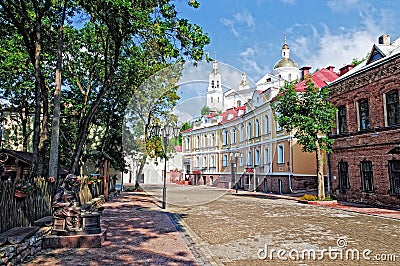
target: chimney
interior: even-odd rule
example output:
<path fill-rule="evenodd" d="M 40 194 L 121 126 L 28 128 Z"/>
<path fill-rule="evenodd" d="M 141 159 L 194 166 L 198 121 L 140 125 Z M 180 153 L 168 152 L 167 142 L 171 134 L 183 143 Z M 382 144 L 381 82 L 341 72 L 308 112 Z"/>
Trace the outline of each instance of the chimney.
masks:
<path fill-rule="evenodd" d="M 304 80 L 305 77 L 310 74 L 309 71 L 311 68 L 312 67 L 307 66 L 303 66 L 305 67 L 300 68 L 301 72 L 301 76 L 300 79 L 303 80 Z"/>
<path fill-rule="evenodd" d="M 347 65 L 339 69 L 339 76 L 341 76 L 348 72 L 352 69 L 353 69 L 354 66 L 352 64 L 348 64 L 350 65 Z"/>
<path fill-rule="evenodd" d="M 328 66 L 326 69 L 330 71 L 334 72 L 335 67 L 333 66 Z"/>
<path fill-rule="evenodd" d="M 390 45 L 390 35 L 386 34 L 382 35 L 378 38 L 378 44 L 389 45 Z"/>

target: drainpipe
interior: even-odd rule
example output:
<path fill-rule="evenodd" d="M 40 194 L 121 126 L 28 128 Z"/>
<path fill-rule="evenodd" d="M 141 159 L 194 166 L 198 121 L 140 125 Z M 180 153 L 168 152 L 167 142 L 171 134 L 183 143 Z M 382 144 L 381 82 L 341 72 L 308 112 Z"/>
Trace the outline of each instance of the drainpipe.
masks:
<path fill-rule="evenodd" d="M 289 188 L 290 192 L 293 193 L 291 180 L 291 176 L 293 173 L 293 160 L 292 143 L 292 136 L 290 136 L 290 150 L 289 148 L 290 154 L 290 159 L 289 157 L 290 161 L 289 163 L 290 167 L 290 172 L 288 176 L 288 180 Z"/>

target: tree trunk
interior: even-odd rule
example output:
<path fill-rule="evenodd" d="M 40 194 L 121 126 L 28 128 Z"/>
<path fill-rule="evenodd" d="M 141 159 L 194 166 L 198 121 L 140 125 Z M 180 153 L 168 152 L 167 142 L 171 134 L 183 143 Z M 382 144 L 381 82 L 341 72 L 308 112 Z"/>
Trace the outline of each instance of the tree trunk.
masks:
<path fill-rule="evenodd" d="M 317 164 L 317 168 L 318 186 L 318 200 L 324 200 L 325 198 L 325 187 L 324 182 L 323 163 L 323 158 L 322 151 L 318 142 L 318 139 L 316 142 L 317 149 L 316 154 Z"/>
<path fill-rule="evenodd" d="M 50 151 L 49 166 L 49 177 L 54 177 L 56 181 L 56 184 L 58 184 L 58 168 L 59 142 L 60 120 L 60 95 L 62 80 L 61 76 L 62 68 L 62 63 L 63 41 L 63 26 L 65 18 L 67 0 L 65 0 L 63 9 L 62 13 L 62 17 L 60 21 L 60 25 L 58 33 L 58 40 L 57 59 L 56 74 L 55 81 L 54 104 L 52 126 L 52 130 Z"/>
<path fill-rule="evenodd" d="M 40 131 L 40 127 L 41 105 L 41 92 L 42 82 L 41 77 L 42 78 L 40 71 L 40 65 L 41 43 L 41 23 L 40 19 L 37 19 L 36 24 L 36 31 L 35 54 L 35 60 L 34 64 L 35 70 L 35 107 L 34 124 L 33 147 L 33 156 L 31 168 L 30 173 L 30 178 L 33 178 L 36 174 L 39 162 L 39 153 Z"/>

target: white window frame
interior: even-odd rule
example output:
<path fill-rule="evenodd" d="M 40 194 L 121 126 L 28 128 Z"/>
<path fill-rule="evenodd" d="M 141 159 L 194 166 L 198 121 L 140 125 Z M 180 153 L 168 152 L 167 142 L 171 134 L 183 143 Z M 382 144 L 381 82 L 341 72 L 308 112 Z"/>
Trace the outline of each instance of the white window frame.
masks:
<path fill-rule="evenodd" d="M 228 159 L 228 155 L 226 154 L 223 155 L 223 160 L 222 165 L 223 167 L 227 167 L 229 162 Z"/>
<path fill-rule="evenodd" d="M 277 155 L 278 164 L 284 164 L 284 144 L 278 144 L 277 151 L 278 154 Z"/>

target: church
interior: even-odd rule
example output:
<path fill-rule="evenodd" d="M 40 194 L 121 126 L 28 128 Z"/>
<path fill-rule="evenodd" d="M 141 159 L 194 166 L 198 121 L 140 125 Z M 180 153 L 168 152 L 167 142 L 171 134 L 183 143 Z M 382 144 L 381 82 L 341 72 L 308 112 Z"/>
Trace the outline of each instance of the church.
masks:
<path fill-rule="evenodd" d="M 264 75 L 261 79 L 256 82 L 256 87 L 251 87 L 248 85 L 246 73 L 242 73 L 241 81 L 236 89 L 232 88 L 224 92 L 222 87 L 223 78 L 218 69 L 218 61 L 214 59 L 213 68 L 209 76 L 207 94 L 207 105 L 210 109 L 212 113 L 220 111 L 225 111 L 228 109 L 235 107 L 239 107 L 245 104 L 248 100 L 252 98 L 254 92 L 257 91 L 261 92 L 271 88 L 275 88 L 278 89 L 283 86 L 285 81 L 290 82 L 300 79 L 300 71 L 296 62 L 290 58 L 290 50 L 289 46 L 286 42 L 286 35 L 281 51 L 281 59 L 276 62 L 271 72 Z"/>

